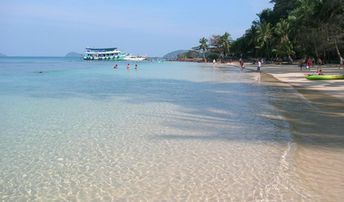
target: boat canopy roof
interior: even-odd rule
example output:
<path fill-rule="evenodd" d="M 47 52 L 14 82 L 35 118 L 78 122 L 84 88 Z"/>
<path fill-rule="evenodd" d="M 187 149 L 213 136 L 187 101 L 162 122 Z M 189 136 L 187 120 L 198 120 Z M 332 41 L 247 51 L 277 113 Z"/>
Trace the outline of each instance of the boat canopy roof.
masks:
<path fill-rule="evenodd" d="M 117 48 L 86 48 L 86 51 L 95 51 L 100 52 L 113 51 L 117 50 Z"/>

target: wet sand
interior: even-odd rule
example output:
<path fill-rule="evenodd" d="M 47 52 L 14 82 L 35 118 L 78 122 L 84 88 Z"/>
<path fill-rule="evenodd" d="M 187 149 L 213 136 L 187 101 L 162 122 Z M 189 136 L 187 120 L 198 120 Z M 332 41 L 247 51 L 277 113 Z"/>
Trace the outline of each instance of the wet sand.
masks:
<path fill-rule="evenodd" d="M 311 81 L 304 78 L 304 72 L 300 72 L 297 66 L 276 66 L 274 67 L 263 67 L 263 73 L 257 76 L 257 80 L 272 88 L 278 88 L 284 92 L 282 97 L 271 96 L 271 102 L 280 110 L 284 117 L 289 123 L 291 127 L 293 136 L 292 151 L 290 157 L 294 163 L 291 167 L 294 173 L 289 180 L 299 182 L 295 184 L 303 184 L 306 193 L 311 193 L 306 198 L 316 201 L 340 201 L 344 196 L 344 175 L 341 170 L 344 170 L 344 135 L 343 131 L 344 113 L 344 80 L 318 81 Z M 337 68 L 328 68 L 325 72 L 340 73 L 341 70 Z"/>
<path fill-rule="evenodd" d="M 255 79 L 257 83 L 271 89 L 267 91 L 276 93 L 266 95 L 270 97 L 270 103 L 276 107 L 282 115 L 284 120 L 287 120 L 290 126 L 292 137 L 290 144 L 290 148 L 285 155 L 286 162 L 288 162 L 284 168 L 285 177 L 281 180 L 285 184 L 301 185 L 298 190 L 303 199 L 307 201 L 341 201 L 344 196 L 344 175 L 342 172 L 344 169 L 344 105 L 344 80 L 312 81 L 305 79 L 305 74 L 310 71 L 300 71 L 299 67 L 292 65 L 279 66 L 262 66 L 262 73 L 256 73 Z M 334 67 L 322 67 L 323 71 L 328 74 L 343 74 L 344 70 Z M 253 65 L 246 65 L 246 72 L 255 72 L 257 68 Z M 268 117 L 272 119 L 279 119 L 276 117 Z M 297 190 L 290 190 L 292 194 Z"/>

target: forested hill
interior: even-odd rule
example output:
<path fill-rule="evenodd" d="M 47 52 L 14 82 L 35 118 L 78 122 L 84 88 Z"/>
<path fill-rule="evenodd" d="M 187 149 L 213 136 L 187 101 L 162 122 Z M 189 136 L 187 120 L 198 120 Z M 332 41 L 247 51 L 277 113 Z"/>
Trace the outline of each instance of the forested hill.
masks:
<path fill-rule="evenodd" d="M 178 58 L 178 56 L 188 51 L 186 50 L 177 50 L 172 52 L 171 52 L 164 55 L 163 58 L 169 60 L 174 60 Z"/>
<path fill-rule="evenodd" d="M 304 59 L 308 57 L 313 58 L 318 61 L 344 64 L 344 0 L 270 0 L 274 4 L 272 9 L 268 8 L 263 10 L 257 14 L 258 19 L 252 22 L 252 25 L 246 30 L 244 35 L 235 40 L 231 40 L 230 33 L 227 32 L 222 35 L 214 35 L 209 38 L 202 37 L 199 41 L 199 45 L 197 50 L 201 53 L 205 59 L 218 58 L 224 60 L 234 58 L 264 58 L 267 60 L 283 60 L 291 62 L 296 59 Z"/>

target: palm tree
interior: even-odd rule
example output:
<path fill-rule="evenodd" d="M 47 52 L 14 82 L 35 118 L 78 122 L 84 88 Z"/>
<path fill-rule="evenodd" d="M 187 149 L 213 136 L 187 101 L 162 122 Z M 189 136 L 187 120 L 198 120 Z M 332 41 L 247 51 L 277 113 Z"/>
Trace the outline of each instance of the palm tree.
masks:
<path fill-rule="evenodd" d="M 272 27 L 270 23 L 267 23 L 265 22 L 261 24 L 258 27 L 256 32 L 257 36 L 257 48 L 261 49 L 268 58 L 269 60 L 270 56 L 271 46 L 272 35 L 273 37 Z"/>
<path fill-rule="evenodd" d="M 231 37 L 229 33 L 227 32 L 225 32 L 220 38 L 220 46 L 222 51 L 223 57 L 229 56 L 228 55 L 230 50 L 231 44 Z"/>
<path fill-rule="evenodd" d="M 204 62 L 206 62 L 205 54 L 208 48 L 208 39 L 207 39 L 204 37 L 202 37 L 199 41 L 200 44 L 199 49 L 202 50 L 203 58 Z"/>
<path fill-rule="evenodd" d="M 289 38 L 290 30 L 290 25 L 288 21 L 284 19 L 281 20 L 281 21 L 277 23 L 274 29 L 275 32 L 278 37 L 278 43 L 276 51 L 278 55 L 287 56 L 289 57 L 290 63 L 293 63 L 293 60 L 291 56 L 295 54 L 295 52 L 293 49 L 293 45 Z"/>

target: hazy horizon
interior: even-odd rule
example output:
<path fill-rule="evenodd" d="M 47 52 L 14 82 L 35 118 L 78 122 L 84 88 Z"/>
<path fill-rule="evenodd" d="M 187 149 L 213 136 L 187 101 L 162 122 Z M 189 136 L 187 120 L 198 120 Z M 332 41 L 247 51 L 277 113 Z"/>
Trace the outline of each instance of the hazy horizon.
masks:
<path fill-rule="evenodd" d="M 105 1 L 96 1 L 98 2 L 76 0 L 71 3 L 65 0 L 59 1 L 48 1 L 42 2 L 35 0 L 27 1 L 16 0 L 9 2 L 3 2 L 0 11 L 0 26 L 4 29 L 0 34 L 0 53 L 10 56 L 63 56 L 69 52 L 83 53 L 86 47 L 117 47 L 121 50 L 135 54 L 153 56 L 161 56 L 172 51 L 182 49 L 188 49 L 197 45 L 200 37 L 209 37 L 214 34 L 222 34 L 227 31 L 231 34 L 233 39 L 240 37 L 251 26 L 251 22 L 257 18 L 256 14 L 265 8 L 272 7 L 268 0 L 239 0 L 228 2 L 224 0 L 217 0 L 210 2 L 203 0 L 195 2 L 189 0 L 185 1 L 161 2 L 153 0 L 142 2 L 136 0 L 111 2 Z"/>

